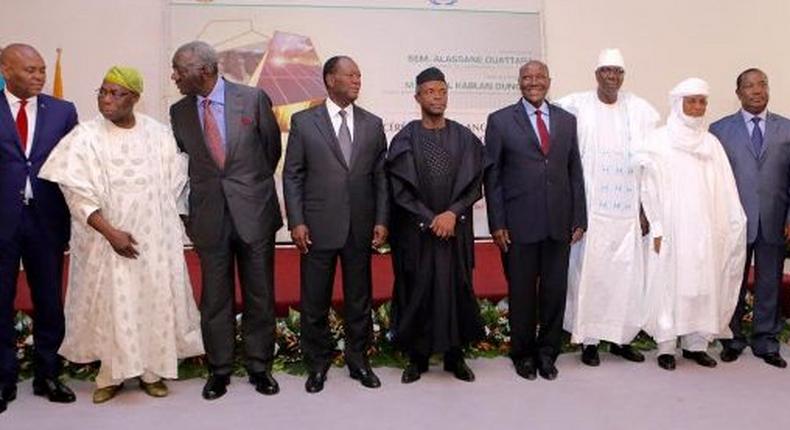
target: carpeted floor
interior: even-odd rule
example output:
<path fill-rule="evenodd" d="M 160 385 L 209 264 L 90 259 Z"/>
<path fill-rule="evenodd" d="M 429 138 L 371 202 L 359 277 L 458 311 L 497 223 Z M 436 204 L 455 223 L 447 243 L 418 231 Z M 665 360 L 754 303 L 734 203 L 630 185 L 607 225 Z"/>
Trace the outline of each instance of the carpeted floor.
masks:
<path fill-rule="evenodd" d="M 21 384 L 19 396 L 0 417 L 0 430 L 88 429 L 137 430 L 168 429 L 343 429 L 410 430 L 433 429 L 654 429 L 709 429 L 790 428 L 790 369 L 781 370 L 770 367 L 747 352 L 736 363 L 720 363 L 716 369 L 705 369 L 679 357 L 677 370 L 669 373 L 657 367 L 653 352 L 643 364 L 629 363 L 602 353 L 602 365 L 596 369 L 582 366 L 578 354 L 563 354 L 558 361 L 560 376 L 556 381 L 527 381 L 516 377 L 509 360 L 502 358 L 473 360 L 470 365 L 477 375 L 477 381 L 471 384 L 458 381 L 435 366 L 416 383 L 406 386 L 399 382 L 400 369 L 377 368 L 384 386 L 377 390 L 365 389 L 349 378 L 345 369 L 331 369 L 325 390 L 319 394 L 307 394 L 303 388 L 304 378 L 281 374 L 276 375 L 283 391 L 274 397 L 261 396 L 243 379 L 234 379 L 226 396 L 214 402 L 203 401 L 200 395 L 203 380 L 170 382 L 171 395 L 163 400 L 146 397 L 131 380 L 120 396 L 104 405 L 93 405 L 91 401 L 92 383 L 71 381 L 78 396 L 77 404 L 55 405 L 33 396 L 29 380 Z M 790 348 L 784 347 L 783 355 L 790 358 Z"/>

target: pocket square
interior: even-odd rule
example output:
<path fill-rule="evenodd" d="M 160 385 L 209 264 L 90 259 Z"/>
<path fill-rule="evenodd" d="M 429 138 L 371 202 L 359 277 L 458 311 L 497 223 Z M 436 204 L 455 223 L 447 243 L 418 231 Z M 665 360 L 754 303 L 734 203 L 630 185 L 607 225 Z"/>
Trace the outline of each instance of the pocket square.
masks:
<path fill-rule="evenodd" d="M 253 124 L 253 119 L 250 117 L 246 116 L 242 116 L 241 119 L 241 123 L 246 126 Z"/>

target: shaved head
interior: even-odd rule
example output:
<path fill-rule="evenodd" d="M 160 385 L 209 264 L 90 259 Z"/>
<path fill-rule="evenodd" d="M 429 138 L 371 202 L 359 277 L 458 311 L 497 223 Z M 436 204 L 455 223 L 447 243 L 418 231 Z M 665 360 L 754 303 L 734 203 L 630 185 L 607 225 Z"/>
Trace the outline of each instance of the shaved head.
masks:
<path fill-rule="evenodd" d="M 46 78 L 46 67 L 43 59 L 36 49 L 29 45 L 18 43 L 14 43 L 5 47 L 0 55 L 0 67 L 6 80 L 6 85 L 9 91 L 16 96 L 22 99 L 26 99 L 38 95 L 43 88 Z"/>

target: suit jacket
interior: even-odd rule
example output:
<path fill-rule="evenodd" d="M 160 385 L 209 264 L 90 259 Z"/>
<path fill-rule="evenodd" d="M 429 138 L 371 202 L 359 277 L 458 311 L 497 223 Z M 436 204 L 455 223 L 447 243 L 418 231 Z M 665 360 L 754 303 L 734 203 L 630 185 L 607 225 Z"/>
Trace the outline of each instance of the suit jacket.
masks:
<path fill-rule="evenodd" d="M 358 106 L 354 106 L 354 127 L 352 151 L 349 166 L 345 162 L 325 104 L 322 104 L 292 115 L 283 175 L 283 186 L 289 229 L 304 223 L 308 226 L 313 247 L 317 249 L 337 249 L 343 247 L 350 232 L 359 246 L 370 246 L 374 225 L 387 225 L 389 209 L 387 187 L 384 166 L 387 145 L 381 119 Z"/>
<path fill-rule="evenodd" d="M 270 98 L 259 88 L 225 82 L 226 159 L 224 169 L 218 167 L 206 145 L 198 114 L 197 96 L 186 96 L 170 107 L 170 113 L 173 131 L 179 147 L 188 154 L 190 186 L 189 207 L 190 221 L 186 227 L 190 237 L 198 247 L 209 247 L 215 245 L 219 240 L 225 216 L 230 216 L 240 238 L 247 243 L 261 240 L 274 233 L 283 225 L 273 175 L 281 155 L 281 134 L 273 113 Z"/>
<path fill-rule="evenodd" d="M 15 116 L 10 110 L 4 93 L 0 91 L 0 239 L 9 240 L 17 228 L 21 218 L 26 180 L 29 175 L 35 203 L 40 213 L 46 214 L 43 225 L 49 235 L 59 243 L 64 245 L 68 242 L 70 233 L 70 221 L 69 214 L 64 198 L 57 184 L 38 178 L 38 172 L 52 150 L 59 142 L 78 122 L 76 109 L 72 103 L 54 98 L 43 94 L 39 94 L 37 112 L 30 157 L 28 159 L 22 150 L 16 129 Z"/>
<path fill-rule="evenodd" d="M 760 225 L 764 241 L 781 246 L 784 242 L 783 230 L 786 223 L 790 223 L 789 203 L 790 181 L 790 120 L 779 115 L 768 112 L 766 116 L 764 142 L 760 155 L 754 152 L 749 133 L 740 111 L 714 122 L 710 127 L 710 132 L 720 140 L 731 165 L 736 181 L 741 203 L 747 216 L 747 241 L 752 244 L 756 239 Z"/>
<path fill-rule="evenodd" d="M 538 137 L 520 100 L 515 104 L 504 108 L 489 115 L 485 137 L 486 151 L 491 163 L 484 181 L 490 232 L 505 228 L 509 230 L 511 241 L 518 243 L 533 243 L 549 238 L 559 241 L 569 241 L 573 228 L 587 229 L 585 194 L 581 160 L 578 146 L 576 117 L 555 105 L 549 104 L 550 124 L 550 150 L 547 157 L 540 150 Z"/>

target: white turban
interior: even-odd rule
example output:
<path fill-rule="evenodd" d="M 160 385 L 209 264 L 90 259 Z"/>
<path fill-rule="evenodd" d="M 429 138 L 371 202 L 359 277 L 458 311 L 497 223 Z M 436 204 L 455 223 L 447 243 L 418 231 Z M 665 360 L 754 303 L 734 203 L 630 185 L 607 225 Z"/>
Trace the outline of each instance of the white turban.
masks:
<path fill-rule="evenodd" d="M 708 155 L 703 146 L 704 137 L 707 131 L 707 127 L 705 123 L 705 116 L 697 117 L 692 117 L 683 113 L 683 98 L 689 96 L 709 96 L 709 84 L 705 81 L 699 78 L 689 78 L 682 81 L 678 84 L 670 91 L 669 95 L 671 111 L 667 120 L 668 130 L 674 146 L 704 157 Z"/>
<path fill-rule="evenodd" d="M 623 56 L 619 49 L 613 48 L 606 48 L 601 51 L 599 55 L 596 70 L 602 67 L 608 66 L 612 66 L 619 67 L 625 70 L 625 65 Z"/>

